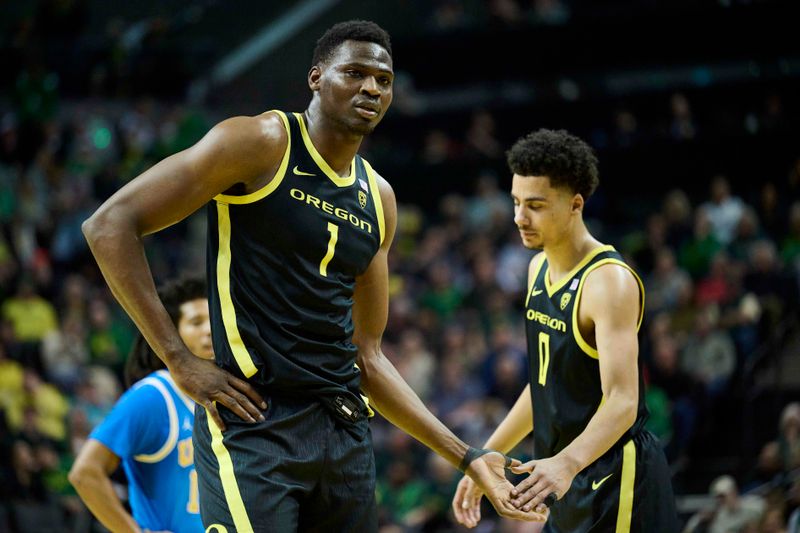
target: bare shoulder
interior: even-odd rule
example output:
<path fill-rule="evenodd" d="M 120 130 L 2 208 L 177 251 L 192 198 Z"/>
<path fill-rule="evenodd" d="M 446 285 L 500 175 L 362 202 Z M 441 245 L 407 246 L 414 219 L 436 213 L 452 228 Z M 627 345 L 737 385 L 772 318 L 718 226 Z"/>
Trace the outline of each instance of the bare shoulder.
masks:
<path fill-rule="evenodd" d="M 631 270 L 619 264 L 609 263 L 600 266 L 588 273 L 584 285 L 582 299 L 583 305 L 592 308 L 596 306 L 607 310 L 621 307 L 638 306 L 640 297 L 639 290 L 639 285 Z"/>
<path fill-rule="evenodd" d="M 532 257 L 529 263 L 528 271 L 529 277 L 533 276 L 533 275 L 537 268 L 541 265 L 545 258 L 545 255 L 543 251 L 539 251 Z"/>
<path fill-rule="evenodd" d="M 220 151 L 226 152 L 231 151 L 238 155 L 247 154 L 251 155 L 257 160 L 277 156 L 282 157 L 288 141 L 288 136 L 283 121 L 277 113 L 269 112 L 255 116 L 238 116 L 229 118 L 217 124 L 209 133 L 211 139 Z"/>

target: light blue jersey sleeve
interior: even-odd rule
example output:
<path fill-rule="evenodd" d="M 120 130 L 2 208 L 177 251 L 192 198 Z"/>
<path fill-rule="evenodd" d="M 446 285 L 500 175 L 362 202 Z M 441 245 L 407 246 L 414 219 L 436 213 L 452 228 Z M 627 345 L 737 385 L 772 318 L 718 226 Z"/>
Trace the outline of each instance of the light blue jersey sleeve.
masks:
<path fill-rule="evenodd" d="M 104 421 L 93 430 L 89 437 L 97 440 L 109 448 L 113 453 L 121 458 L 128 458 L 136 456 L 156 453 L 165 443 L 169 436 L 169 425 L 163 422 L 168 419 L 168 413 L 164 398 L 157 388 L 148 384 L 129 389 L 120 399 Z"/>

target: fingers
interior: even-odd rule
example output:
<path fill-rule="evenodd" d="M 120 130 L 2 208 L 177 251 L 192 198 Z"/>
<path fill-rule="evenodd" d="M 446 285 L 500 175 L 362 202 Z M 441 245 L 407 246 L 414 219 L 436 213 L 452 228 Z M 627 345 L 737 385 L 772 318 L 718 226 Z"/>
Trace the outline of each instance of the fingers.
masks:
<path fill-rule="evenodd" d="M 239 391 L 243 393 L 253 402 L 254 406 L 257 405 L 263 410 L 267 409 L 267 404 L 259 393 L 249 383 L 238 378 L 230 374 L 228 380 L 229 384 Z"/>
<path fill-rule="evenodd" d="M 253 422 L 257 421 L 264 421 L 264 417 L 260 410 L 251 402 L 249 398 L 232 387 L 229 387 L 225 389 L 224 393 L 228 395 L 238 409 L 229 406 L 229 408 L 242 418 L 244 420 Z M 244 410 L 250 419 L 244 417 L 239 413 Z M 225 405 L 228 406 L 227 402 Z"/>
<path fill-rule="evenodd" d="M 479 505 L 481 496 L 480 492 L 470 478 L 464 477 L 459 483 L 452 504 L 452 508 L 457 521 L 466 527 L 471 528 L 475 527 L 480 519 Z"/>
<path fill-rule="evenodd" d="M 542 522 L 546 520 L 546 515 L 530 511 L 524 511 L 515 507 L 511 501 L 507 498 L 502 496 L 503 492 L 508 489 L 498 485 L 499 494 L 496 490 L 493 495 L 489 497 L 490 501 L 500 516 L 517 520 L 527 521 Z M 510 482 L 508 487 L 510 490 Z"/>
<path fill-rule="evenodd" d="M 235 399 L 224 392 L 219 392 L 215 397 L 215 401 L 223 405 L 246 422 L 251 423 L 255 423 L 256 421 L 250 413 Z"/>
<path fill-rule="evenodd" d="M 515 497 L 529 489 L 540 479 L 541 475 L 537 473 L 531 468 L 531 475 L 524 479 L 516 486 L 511 490 L 511 496 Z M 526 463 L 526 465 L 522 465 L 522 467 L 525 467 L 530 463 Z M 526 471 L 514 472 L 517 473 L 523 473 Z"/>
<path fill-rule="evenodd" d="M 540 478 L 532 487 L 525 491 L 520 493 L 514 498 L 513 503 L 517 508 L 527 511 L 537 508 L 551 493 L 555 493 L 556 486 L 545 478 Z"/>
<path fill-rule="evenodd" d="M 524 464 L 514 458 L 513 461 L 517 463 L 512 465 L 510 469 L 514 473 L 519 474 L 530 473 L 534 471 L 536 461 L 529 461 Z"/>
<path fill-rule="evenodd" d="M 515 458 L 508 457 L 506 458 L 510 460 L 511 461 L 509 466 L 507 468 L 513 471 L 516 468 L 520 468 L 523 464 L 521 461 Z"/>
<path fill-rule="evenodd" d="M 204 407 L 206 408 L 207 413 L 212 419 L 221 432 L 225 432 L 226 427 L 220 416 L 215 402 L 211 401 L 207 401 Z"/>

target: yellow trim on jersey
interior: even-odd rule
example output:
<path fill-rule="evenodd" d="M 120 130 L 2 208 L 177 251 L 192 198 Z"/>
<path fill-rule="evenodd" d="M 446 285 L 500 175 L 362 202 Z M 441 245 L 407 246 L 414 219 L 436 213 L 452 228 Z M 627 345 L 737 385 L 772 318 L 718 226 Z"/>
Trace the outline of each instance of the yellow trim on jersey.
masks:
<path fill-rule="evenodd" d="M 372 408 L 369 403 L 369 398 L 362 392 L 360 396 L 366 407 L 368 411 L 368 418 L 371 418 L 375 416 L 375 412 Z M 360 368 L 357 363 L 354 363 L 354 367 L 360 371 Z"/>
<path fill-rule="evenodd" d="M 355 160 L 351 161 L 350 168 L 351 168 L 349 176 L 345 177 L 341 177 L 335 172 L 331 168 L 327 162 L 319 153 L 315 147 L 306 128 L 304 117 L 301 113 L 294 113 L 298 121 L 300 128 L 303 141 L 308 152 L 319 167 L 333 183 L 339 187 L 345 187 L 354 184 L 356 174 L 355 167 Z"/>
<path fill-rule="evenodd" d="M 533 274 L 528 281 L 529 286 L 528 289 L 528 293 L 526 299 L 525 306 L 527 309 L 530 298 L 535 287 L 535 283 L 544 262 L 544 258 L 539 261 L 537 266 L 535 268 Z M 538 255 L 534 257 L 538 257 Z"/>
<path fill-rule="evenodd" d="M 139 462 L 148 463 L 156 463 L 161 461 L 167 457 L 175 447 L 178 440 L 179 432 L 179 426 L 177 412 L 174 402 L 165 385 L 158 379 L 154 377 L 148 377 L 141 381 L 137 387 L 150 385 L 157 389 L 164 399 L 167 408 L 169 423 L 169 431 L 167 439 L 160 449 L 152 454 L 145 454 L 135 455 L 134 459 Z"/>
<path fill-rule="evenodd" d="M 615 533 L 629 533 L 631 524 L 635 482 L 636 458 L 636 448 L 632 439 L 623 447 L 623 459 L 620 489 L 620 496 L 616 527 Z"/>
<path fill-rule="evenodd" d="M 379 228 L 380 240 L 380 245 L 382 245 L 384 241 L 385 231 L 385 222 L 382 202 L 374 170 L 368 162 L 362 158 L 362 159 L 368 178 L 370 190 L 372 196 Z"/>
<path fill-rule="evenodd" d="M 219 202 L 238 205 L 252 203 L 264 198 L 276 190 L 285 177 L 286 171 L 290 157 L 291 147 L 291 135 L 288 120 L 283 112 L 277 110 L 273 110 L 282 120 L 287 133 L 287 146 L 283 158 L 275 175 L 271 181 L 259 189 L 251 193 L 244 195 L 232 195 L 220 194 L 213 198 Z"/>
<path fill-rule="evenodd" d="M 614 251 L 614 247 L 610 245 L 603 245 L 592 250 L 566 275 L 559 280 L 554 284 L 550 284 L 549 273 L 550 275 L 549 262 L 544 278 L 544 283 L 549 297 L 562 288 L 566 283 L 572 279 L 574 275 L 600 253 L 608 251 Z"/>
<path fill-rule="evenodd" d="M 217 284 L 224 327 L 227 339 L 233 355 L 240 369 L 245 377 L 250 377 L 255 374 L 257 370 L 249 353 L 243 342 L 238 329 L 235 309 L 232 301 L 230 284 L 231 248 L 230 250 L 231 227 L 228 204 L 217 202 L 219 240 L 217 263 Z"/>
<path fill-rule="evenodd" d="M 227 505 L 233 521 L 236 531 L 242 533 L 254 531 L 247 514 L 235 476 L 234 468 L 230 454 L 223 442 L 223 435 L 207 411 L 206 416 L 212 439 L 211 447 L 218 461 L 220 478 Z"/>
<path fill-rule="evenodd" d="M 628 270 L 634 277 L 639 285 L 640 297 L 640 307 L 639 318 L 637 322 L 637 332 L 641 325 L 644 313 L 644 286 L 639 276 L 630 266 L 616 258 L 607 258 L 601 260 L 594 264 L 585 271 L 582 276 L 575 295 L 575 301 L 573 305 L 572 322 L 573 335 L 577 343 L 584 352 L 589 356 L 595 359 L 599 359 L 599 355 L 597 349 L 589 345 L 582 336 L 579 329 L 578 316 L 578 309 L 584 283 L 587 278 L 589 273 L 601 266 L 607 264 L 616 264 Z"/>

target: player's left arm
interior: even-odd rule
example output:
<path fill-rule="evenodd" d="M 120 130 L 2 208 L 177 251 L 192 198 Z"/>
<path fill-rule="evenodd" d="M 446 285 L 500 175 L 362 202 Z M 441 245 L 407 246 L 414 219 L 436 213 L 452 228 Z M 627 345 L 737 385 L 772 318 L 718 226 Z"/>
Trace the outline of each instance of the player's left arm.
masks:
<path fill-rule="evenodd" d="M 637 415 L 639 396 L 637 328 L 640 314 L 640 300 L 639 285 L 630 271 L 618 265 L 611 264 L 599 267 L 588 275 L 583 288 L 578 315 L 582 323 L 593 323 L 599 359 L 599 368 L 604 401 L 581 434 L 557 455 L 551 458 L 529 462 L 513 470 L 519 473 L 531 472 L 530 476 L 516 487 L 516 504 L 523 509 L 534 509 L 552 492 L 560 499 L 569 488 L 575 476 L 611 448 L 634 423 Z"/>
<path fill-rule="evenodd" d="M 454 466 L 458 466 L 470 448 L 431 413 L 382 352 L 381 343 L 388 316 L 388 254 L 396 227 L 397 212 L 395 196 L 389 184 L 380 176 L 376 176 L 379 185 L 385 219 L 385 234 L 383 243 L 367 270 L 357 278 L 354 292 L 353 317 L 354 326 L 353 341 L 358 350 L 357 362 L 361 371 L 361 384 L 371 403 L 387 420 L 415 438 L 444 458 Z M 505 458 L 500 453 L 491 453 L 479 457 L 472 461 L 466 471 L 480 486 L 495 508 L 502 516 L 531 521 L 544 521 L 544 516 L 533 513 L 525 513 L 513 507 L 509 495 L 512 487 L 504 475 Z"/>

